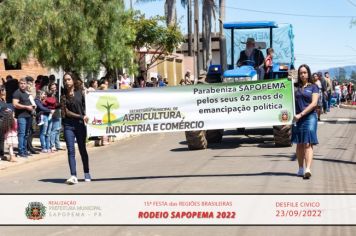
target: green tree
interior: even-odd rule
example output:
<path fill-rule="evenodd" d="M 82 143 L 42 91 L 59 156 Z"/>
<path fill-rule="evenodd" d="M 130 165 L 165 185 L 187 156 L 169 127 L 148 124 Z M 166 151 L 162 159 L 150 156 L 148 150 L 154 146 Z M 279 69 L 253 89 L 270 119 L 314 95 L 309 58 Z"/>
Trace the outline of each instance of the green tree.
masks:
<path fill-rule="evenodd" d="M 344 82 L 346 79 L 346 70 L 342 67 L 341 67 L 337 69 L 337 77 L 339 81 Z"/>
<path fill-rule="evenodd" d="M 150 62 L 143 69 L 146 71 L 155 65 L 158 59 L 164 55 L 171 54 L 183 41 L 183 36 L 180 30 L 177 25 L 173 25 L 165 26 L 163 23 L 165 18 L 158 16 L 147 19 L 143 15 L 137 14 L 134 23 L 134 27 L 136 31 L 136 37 L 133 43 L 134 48 L 139 52 L 139 61 L 142 62 L 147 54 L 150 54 L 151 56 Z M 142 51 L 143 47 L 146 50 Z"/>
<path fill-rule="evenodd" d="M 106 114 L 103 119 L 104 123 L 105 123 L 106 120 L 109 127 L 110 126 L 112 125 L 112 120 L 114 120 L 116 118 L 114 114 L 111 113 L 111 111 L 115 109 L 119 109 L 119 102 L 117 99 L 117 97 L 109 95 L 103 95 L 105 96 L 100 96 L 96 104 L 96 107 L 99 111 L 106 112 Z"/>
<path fill-rule="evenodd" d="M 34 1 L 22 0 L 7 0 L 0 3 L 0 50 L 5 53 L 12 62 L 26 60 L 31 54 L 46 66 L 54 68 L 62 68 L 67 71 L 72 70 L 90 72 L 99 70 L 100 66 L 104 66 L 108 71 L 118 68 L 128 67 L 132 69 L 132 59 L 134 55 L 132 44 L 135 38 L 135 31 L 131 23 L 132 15 L 131 11 L 125 11 L 123 0 L 80 0 L 76 1 L 68 0 L 38 0 Z"/>
<path fill-rule="evenodd" d="M 350 79 L 353 83 L 356 83 L 356 71 L 352 71 Z"/>

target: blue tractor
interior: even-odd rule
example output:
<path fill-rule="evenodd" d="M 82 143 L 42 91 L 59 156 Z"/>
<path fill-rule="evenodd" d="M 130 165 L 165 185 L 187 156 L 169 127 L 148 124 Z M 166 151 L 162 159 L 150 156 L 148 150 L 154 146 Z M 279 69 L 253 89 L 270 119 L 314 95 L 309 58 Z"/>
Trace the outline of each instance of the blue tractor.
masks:
<path fill-rule="evenodd" d="M 252 37 L 255 41 L 255 47 L 261 51 L 266 58 L 266 48 L 274 48 L 274 53 L 273 64 L 269 79 L 286 78 L 294 71 L 294 51 L 293 38 L 294 38 L 292 25 L 288 24 L 283 24 L 279 25 L 275 22 L 271 21 L 260 21 L 256 22 L 238 22 L 224 23 L 226 42 L 220 49 L 222 65 L 210 65 L 208 72 L 206 82 L 211 83 L 234 83 L 243 81 L 260 80 L 264 78 L 259 78 L 259 74 L 256 68 L 254 61 L 244 61 L 237 67 L 237 60 L 239 59 L 240 53 L 246 47 L 245 42 Z M 223 134 L 223 130 L 209 130 L 205 131 L 194 131 L 186 132 L 186 136 L 189 149 L 203 149 L 207 147 L 208 143 L 214 143 L 221 142 Z M 276 146 L 291 146 L 291 126 L 274 126 L 273 129 L 274 138 Z M 239 132 L 244 132 L 244 128 L 239 128 Z"/>

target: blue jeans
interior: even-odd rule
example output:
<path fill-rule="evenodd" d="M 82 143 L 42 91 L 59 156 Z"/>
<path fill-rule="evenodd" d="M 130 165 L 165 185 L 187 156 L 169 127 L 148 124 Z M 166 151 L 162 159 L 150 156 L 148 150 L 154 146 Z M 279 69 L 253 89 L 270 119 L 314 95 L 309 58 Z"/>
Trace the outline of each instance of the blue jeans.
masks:
<path fill-rule="evenodd" d="M 327 106 L 327 111 L 329 112 L 330 111 L 331 103 L 332 96 L 331 91 L 328 91 L 328 95 Z"/>
<path fill-rule="evenodd" d="M 86 139 L 87 133 L 85 125 L 81 123 L 77 122 L 76 123 L 75 125 L 69 125 L 65 124 L 64 127 L 64 135 L 66 143 L 68 155 L 68 159 L 70 170 L 70 174 L 73 176 L 77 176 L 76 168 L 75 151 L 75 139 L 76 139 L 81 157 L 83 165 L 84 173 L 89 173 L 89 159 L 88 154 L 86 148 Z"/>
<path fill-rule="evenodd" d="M 31 117 L 27 117 L 23 118 L 22 117 L 17 119 L 18 125 L 18 154 L 21 155 L 27 155 L 27 142 L 29 130 L 32 124 L 31 123 Z"/>
<path fill-rule="evenodd" d="M 51 148 L 54 147 L 57 149 L 61 148 L 60 145 L 60 141 L 59 139 L 61 127 L 61 118 L 52 118 L 52 123 L 50 131 L 50 138 Z"/>
<path fill-rule="evenodd" d="M 40 126 L 40 135 L 41 149 L 43 150 L 47 150 L 51 148 L 50 143 L 50 131 L 51 121 L 48 121 L 48 115 L 43 115 L 43 125 Z"/>

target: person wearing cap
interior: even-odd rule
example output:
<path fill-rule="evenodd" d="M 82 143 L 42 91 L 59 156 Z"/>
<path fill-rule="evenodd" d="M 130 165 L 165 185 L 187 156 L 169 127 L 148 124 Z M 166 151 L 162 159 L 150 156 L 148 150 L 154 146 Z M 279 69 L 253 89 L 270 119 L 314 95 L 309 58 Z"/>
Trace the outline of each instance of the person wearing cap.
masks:
<path fill-rule="evenodd" d="M 259 77 L 259 78 L 263 78 L 263 71 L 264 61 L 265 59 L 263 53 L 258 49 L 256 47 L 254 38 L 248 38 L 246 42 L 245 41 L 246 47 L 246 49 L 240 52 L 240 56 L 237 62 L 237 66 L 247 65 L 251 65 L 250 62 L 254 62 L 253 67 L 257 70 Z"/>

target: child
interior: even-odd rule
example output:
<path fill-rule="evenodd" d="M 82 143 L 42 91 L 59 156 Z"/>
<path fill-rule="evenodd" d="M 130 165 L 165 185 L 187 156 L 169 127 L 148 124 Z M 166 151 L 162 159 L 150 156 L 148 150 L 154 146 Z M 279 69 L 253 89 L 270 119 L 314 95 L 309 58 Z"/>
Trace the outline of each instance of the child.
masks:
<path fill-rule="evenodd" d="M 6 112 L 6 114 L 3 119 L 5 130 L 5 140 L 9 150 L 9 154 L 10 156 L 8 160 L 8 161 L 12 162 L 16 162 L 17 161 L 13 150 L 14 146 L 18 144 L 17 129 L 17 121 L 14 117 L 14 113 L 12 112 Z"/>
<path fill-rule="evenodd" d="M 58 102 L 57 101 L 55 97 L 52 93 L 47 93 L 47 96 L 43 102 L 44 106 L 45 106 L 52 111 L 50 113 L 49 115 L 48 120 L 49 122 L 52 118 L 52 116 L 55 111 L 55 109 L 60 105 L 56 103 Z"/>
<path fill-rule="evenodd" d="M 44 124 L 44 112 L 40 110 L 36 109 L 38 110 L 37 113 L 37 122 L 38 126 L 40 126 Z M 43 103 L 43 100 L 42 102 L 40 98 L 42 98 L 40 97 L 46 95 L 46 92 L 39 90 L 37 93 L 37 95 L 40 101 Z"/>
<path fill-rule="evenodd" d="M 13 118 L 13 122 L 12 126 L 5 135 L 6 143 L 8 147 L 9 151 L 9 161 L 11 162 L 15 162 L 17 161 L 15 157 L 14 152 L 13 150 L 14 146 L 18 144 L 17 123 L 17 122 L 16 118 Z"/>
<path fill-rule="evenodd" d="M 273 48 L 268 48 L 267 51 L 267 55 L 264 62 L 265 71 L 265 75 L 264 79 L 272 79 L 272 72 L 273 60 L 274 52 Z"/>

